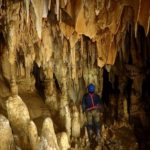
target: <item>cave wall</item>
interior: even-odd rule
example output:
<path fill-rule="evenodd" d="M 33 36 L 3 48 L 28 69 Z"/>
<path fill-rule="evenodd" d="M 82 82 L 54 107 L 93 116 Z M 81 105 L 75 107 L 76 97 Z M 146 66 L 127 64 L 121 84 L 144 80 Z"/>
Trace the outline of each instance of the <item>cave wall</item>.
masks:
<path fill-rule="evenodd" d="M 39 80 L 51 80 L 57 81 L 59 87 L 62 91 L 60 92 L 68 94 L 66 96 L 76 102 L 81 96 L 80 91 L 91 82 L 95 84 L 99 93 L 102 93 L 102 86 L 103 82 L 101 77 L 103 73 L 101 68 L 105 66 L 111 66 L 114 64 L 117 54 L 120 49 L 123 49 L 123 59 L 128 59 L 126 55 L 127 48 L 125 40 L 132 40 L 126 38 L 128 30 L 132 27 L 132 36 L 138 38 L 138 24 L 143 25 L 146 35 L 148 35 L 149 27 L 149 19 L 148 10 L 149 2 L 147 1 L 133 1 L 131 2 L 126 0 L 118 1 L 84 1 L 52 1 L 48 0 L 42 1 L 31 1 L 27 0 L 23 1 L 7 1 L 3 0 L 1 3 L 1 38 L 3 39 L 1 43 L 2 46 L 1 51 L 1 66 L 4 78 L 9 81 L 13 75 L 24 82 L 34 83 L 32 75 L 34 71 L 34 63 L 40 68 L 38 80 L 36 77 L 36 82 L 41 82 Z M 137 45 L 137 47 L 141 47 L 143 45 Z M 4 69 L 7 67 L 11 69 Z"/>
<path fill-rule="evenodd" d="M 53 112 L 52 114 L 53 118 L 58 112 L 63 122 L 64 116 L 72 102 L 79 106 L 83 95 L 89 83 L 94 83 L 96 87 L 96 92 L 101 95 L 108 109 L 106 109 L 106 118 L 105 122 L 123 121 L 133 124 L 138 137 L 140 133 L 139 128 L 147 132 L 149 128 L 150 122 L 148 118 L 149 110 L 149 94 L 147 81 L 149 82 L 150 38 L 149 28 L 150 20 L 149 12 L 150 4 L 149 0 L 97 0 L 30 0 L 0 0 L 0 79 L 2 90 L 1 94 L 2 100 L 9 96 L 9 91 L 12 79 L 18 84 L 19 94 L 29 91 L 33 92 L 37 90 L 40 96 Z M 71 134 L 70 127 L 70 121 L 68 118 L 66 127 L 67 134 Z M 62 123 L 62 131 L 65 123 L 66 122 Z"/>

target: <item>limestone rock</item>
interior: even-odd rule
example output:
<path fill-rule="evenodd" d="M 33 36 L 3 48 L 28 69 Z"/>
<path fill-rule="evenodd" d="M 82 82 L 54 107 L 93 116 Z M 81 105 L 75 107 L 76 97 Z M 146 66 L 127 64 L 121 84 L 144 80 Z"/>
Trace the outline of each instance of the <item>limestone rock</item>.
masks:
<path fill-rule="evenodd" d="M 145 30 L 146 36 L 148 34 L 150 26 L 149 28 L 150 24 L 149 10 L 150 4 L 148 0 L 145 1 L 141 0 L 140 3 L 139 11 L 138 14 L 138 18 L 137 19 L 142 26 L 143 24 L 143 26 Z"/>
<path fill-rule="evenodd" d="M 41 38 L 42 28 L 42 22 L 43 8 L 44 8 L 43 5 L 43 1 L 37 0 L 38 1 L 32 0 L 31 1 L 33 5 L 36 17 L 36 27 L 37 33 L 39 38 Z"/>
<path fill-rule="evenodd" d="M 76 106 L 73 106 L 72 111 L 71 125 L 71 136 L 77 138 L 81 137 L 80 136 L 80 124 L 79 117 L 79 113 Z"/>
<path fill-rule="evenodd" d="M 56 136 L 53 125 L 53 123 L 51 119 L 52 118 L 46 118 L 43 123 L 42 132 L 40 137 L 40 141 L 38 145 L 37 144 L 37 149 L 40 150 L 47 150 L 51 149 L 55 150 L 53 149 L 59 150 L 59 149 Z"/>
<path fill-rule="evenodd" d="M 113 149 L 125 149 L 124 144 L 128 145 L 127 149 L 131 146 L 116 137 L 126 138 L 116 134 L 125 133 L 130 130 L 129 123 L 132 123 L 141 149 L 149 148 L 149 135 L 148 135 L 150 123 L 149 114 L 150 107 L 149 96 L 149 79 L 150 73 L 149 69 L 150 59 L 150 36 L 149 32 L 150 18 L 149 14 L 150 10 L 150 0 L 51 0 L 0 0 L 0 95 L 1 113 L 6 114 L 5 110 L 7 110 L 9 120 L 16 140 L 17 146 L 23 149 L 35 149 L 37 143 L 39 149 L 48 149 L 53 148 L 57 149 L 57 143 L 54 139 L 50 140 L 53 134 L 49 126 L 43 125 L 40 141 L 37 140 L 38 138 L 37 128 L 40 134 L 43 119 L 51 114 L 56 132 L 66 132 L 70 143 L 74 144 L 74 148 L 80 147 L 84 149 L 89 149 L 87 135 L 84 131 L 86 120 L 86 116 L 83 115 L 80 108 L 83 94 L 87 92 L 87 84 L 92 83 L 96 86 L 96 91 L 103 99 L 105 104 L 105 108 L 103 121 L 107 127 L 102 137 L 104 144 L 103 150 L 108 148 L 110 143 Z M 79 107 L 80 111 L 76 109 L 71 110 L 70 105 L 72 101 Z M 29 112 L 35 123 L 30 122 Z M 52 121 L 47 121 L 43 124 L 52 124 Z M 11 78 L 16 79 L 15 83 L 11 83 Z M 135 141 L 131 139 L 133 145 L 136 147 Z M 11 89 L 11 96 L 9 97 L 10 92 L 6 89 Z M 16 85 L 18 83 L 19 95 Z M 118 132 L 112 133 L 118 128 Z M 48 107 L 45 107 L 44 101 Z M 133 134 L 127 132 L 133 137 Z M 64 139 L 66 135 L 62 134 Z M 6 98 L 8 100 L 5 105 Z M 26 107 L 25 102 L 29 108 Z M 71 135 L 74 139 L 72 140 Z"/>
<path fill-rule="evenodd" d="M 1 138 L 0 143 L 0 149 L 3 150 L 15 150 L 15 145 L 13 136 L 11 127 L 7 118 L 2 115 L 0 115 L 0 140 Z"/>
<path fill-rule="evenodd" d="M 25 103 L 24 103 L 20 97 L 20 96 L 16 95 L 18 94 L 17 87 L 14 82 L 14 80 L 11 85 L 11 88 L 12 96 L 10 96 L 6 102 L 6 107 L 9 121 L 10 121 L 12 128 L 13 131 L 18 134 L 22 143 L 22 148 L 26 149 L 28 145 L 28 139 L 27 141 L 28 131 L 28 124 L 30 120 L 29 112 L 27 107 Z"/>
<path fill-rule="evenodd" d="M 66 132 L 61 132 L 63 133 L 58 133 L 57 136 L 58 144 L 60 149 L 62 150 L 66 150 L 70 148 L 70 147 L 67 134 Z"/>
<path fill-rule="evenodd" d="M 71 131 L 71 116 L 69 104 L 68 97 L 67 93 L 65 92 L 67 89 L 66 79 L 65 81 L 64 79 L 64 85 L 62 90 L 64 90 L 62 95 L 61 96 L 59 109 L 60 107 L 59 115 L 59 119 L 61 120 L 59 120 L 61 128 L 66 131 L 69 139 L 70 139 Z"/>
<path fill-rule="evenodd" d="M 30 118 L 28 110 L 25 104 L 19 96 L 15 96 L 17 97 L 11 97 L 7 100 L 6 104 L 7 108 L 8 117 L 11 123 L 12 127 L 16 130 L 20 132 L 21 131 L 25 131 L 23 132 L 27 133 L 27 126 L 30 120 Z"/>
<path fill-rule="evenodd" d="M 76 18 L 75 29 L 77 33 L 86 35 L 87 36 L 91 38 L 94 38 L 96 34 L 97 31 L 96 30 L 95 16 L 94 7 L 94 1 L 91 1 L 89 4 L 89 1 L 85 2 L 85 4 L 82 0 L 81 5 L 82 6 L 79 6 L 78 14 L 77 14 Z"/>
<path fill-rule="evenodd" d="M 39 142 L 40 137 L 38 137 L 38 133 L 37 128 L 34 122 L 32 121 L 30 121 L 28 126 L 29 138 L 30 144 L 32 149 L 35 150 L 37 149 L 37 146 Z"/>

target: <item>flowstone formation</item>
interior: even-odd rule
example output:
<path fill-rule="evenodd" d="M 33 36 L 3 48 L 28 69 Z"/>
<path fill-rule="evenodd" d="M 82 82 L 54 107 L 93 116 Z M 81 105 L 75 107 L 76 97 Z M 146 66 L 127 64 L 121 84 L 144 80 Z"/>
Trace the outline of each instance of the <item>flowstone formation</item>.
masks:
<path fill-rule="evenodd" d="M 101 144 L 96 147 L 93 142 L 94 149 L 129 149 L 134 150 L 141 149 L 145 150 L 150 148 L 150 138 L 149 134 L 150 126 L 149 112 L 150 108 L 150 72 L 149 68 L 150 64 L 150 0 L 47 0 L 0 0 L 0 135 L 2 140 L 0 142 L 0 149 L 5 150 L 12 150 L 16 149 L 27 150 L 47 150 L 51 149 L 60 150 L 74 149 L 83 150 L 90 149 L 86 126 L 86 117 L 82 114 L 81 105 L 81 100 L 88 84 L 93 83 L 96 88 L 96 92 L 101 96 L 105 106 L 104 113 L 100 115 L 102 133 Z"/>

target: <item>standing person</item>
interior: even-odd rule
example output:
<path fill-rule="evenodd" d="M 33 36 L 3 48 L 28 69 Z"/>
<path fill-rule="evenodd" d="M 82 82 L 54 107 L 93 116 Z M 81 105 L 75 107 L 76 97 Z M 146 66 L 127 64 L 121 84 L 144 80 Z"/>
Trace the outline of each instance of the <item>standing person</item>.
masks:
<path fill-rule="evenodd" d="M 103 103 L 99 95 L 95 93 L 95 86 L 93 84 L 89 84 L 88 87 L 88 93 L 85 94 L 82 99 L 82 109 L 83 113 L 85 112 L 87 119 L 87 130 L 89 135 L 89 139 L 91 143 L 92 137 L 92 135 L 96 135 L 97 142 L 99 142 L 100 138 L 100 112 L 103 111 Z"/>

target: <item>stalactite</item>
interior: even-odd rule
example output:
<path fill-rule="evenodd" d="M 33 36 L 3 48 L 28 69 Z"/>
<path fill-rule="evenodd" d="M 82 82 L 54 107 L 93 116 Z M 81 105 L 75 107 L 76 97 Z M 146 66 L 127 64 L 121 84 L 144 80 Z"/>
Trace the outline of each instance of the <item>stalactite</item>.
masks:
<path fill-rule="evenodd" d="M 150 17 L 149 15 L 148 24 L 148 25 L 146 34 L 147 36 L 150 31 Z"/>
<path fill-rule="evenodd" d="M 64 0 L 65 7 L 67 4 L 68 0 Z"/>
<path fill-rule="evenodd" d="M 49 10 L 51 10 L 51 0 L 49 0 L 48 7 Z"/>
<path fill-rule="evenodd" d="M 2 0 L 0 0 L 0 9 L 2 5 Z"/>
<path fill-rule="evenodd" d="M 116 57 L 117 53 L 117 48 L 115 39 L 114 38 L 112 42 L 111 40 L 110 48 L 108 53 L 107 64 L 109 64 L 113 65 L 115 62 Z"/>
<path fill-rule="evenodd" d="M 68 42 L 66 38 L 64 38 L 63 47 L 63 62 L 66 63 L 67 63 L 67 62 L 68 58 L 67 60 L 68 47 Z"/>
<path fill-rule="evenodd" d="M 56 0 L 56 3 L 55 8 L 56 6 L 55 10 L 57 18 L 58 21 L 60 17 L 60 11 L 59 7 L 60 3 L 59 0 Z"/>
<path fill-rule="evenodd" d="M 121 46 L 122 50 L 121 48 L 122 52 L 121 50 L 122 60 L 126 63 L 128 63 L 129 53 L 130 53 L 129 44 L 129 36 L 127 35 L 129 35 L 127 31 L 126 34 L 125 32 L 122 38 Z"/>
<path fill-rule="evenodd" d="M 41 60 L 43 65 L 46 65 L 51 59 L 53 52 L 53 45 L 52 41 L 53 43 L 53 38 L 50 30 L 49 29 L 50 26 L 46 26 L 46 24 L 44 28 L 42 31 L 42 39 L 41 48 L 40 52 L 39 52 L 42 57 L 42 58 Z"/>
<path fill-rule="evenodd" d="M 45 18 L 47 18 L 48 12 L 48 8 L 49 10 L 48 6 L 49 8 L 49 2 L 50 4 L 49 0 L 44 0 L 43 5 L 43 13 L 42 17 Z"/>
<path fill-rule="evenodd" d="M 98 88 L 99 90 L 98 91 L 100 96 L 102 97 L 103 85 L 103 69 L 101 67 L 99 70 L 99 79 L 98 77 L 99 81 L 99 85 Z"/>
<path fill-rule="evenodd" d="M 139 7 L 137 20 L 139 23 L 140 24 L 144 27 L 146 35 L 148 35 L 149 31 L 149 19 L 150 21 L 149 16 L 149 11 L 150 5 L 149 0 L 140 0 L 140 5 L 139 3 L 140 6 Z"/>
<path fill-rule="evenodd" d="M 104 0 L 100 1 L 101 0 L 96 0 L 96 7 L 95 14 L 98 16 L 100 12 L 100 10 L 102 10 L 104 8 L 105 2 Z"/>
<path fill-rule="evenodd" d="M 83 57 L 84 47 L 84 39 L 82 35 L 81 37 L 81 57 Z"/>
<path fill-rule="evenodd" d="M 39 38 L 41 39 L 42 27 L 42 21 L 43 7 L 44 9 L 43 5 L 43 1 L 39 0 L 31 0 L 31 1 L 33 5 L 36 17 L 36 27 L 37 33 Z"/>
<path fill-rule="evenodd" d="M 74 46 L 71 50 L 71 58 L 72 72 L 72 79 L 75 80 L 76 78 L 76 65 L 75 52 L 75 48 Z"/>
<path fill-rule="evenodd" d="M 103 46 L 105 44 L 105 40 L 100 39 L 96 42 L 97 46 L 97 53 L 98 55 L 97 60 L 97 64 L 99 67 L 103 67 L 105 64 L 106 60 L 104 59 L 106 59 L 105 54 L 106 56 L 105 52 L 106 53 Z"/>
<path fill-rule="evenodd" d="M 15 38 L 17 38 L 16 34 L 17 36 L 16 30 L 16 26 L 15 22 L 13 22 L 9 25 L 8 29 L 9 28 L 8 42 L 9 52 L 10 50 L 9 55 L 9 61 L 11 65 L 12 63 L 12 66 L 15 62 L 15 52 L 17 45 L 17 39 Z"/>
<path fill-rule="evenodd" d="M 60 0 L 60 7 L 64 9 L 67 3 L 65 2 L 68 0 Z"/>
<path fill-rule="evenodd" d="M 75 28 L 76 32 L 79 34 L 83 34 L 91 38 L 91 39 L 95 37 L 96 35 L 96 27 L 97 29 L 95 21 L 94 17 L 95 19 L 94 5 L 94 1 L 91 1 L 90 5 L 88 5 L 88 2 L 84 3 L 88 6 L 86 6 L 87 10 L 85 11 L 89 11 L 89 9 L 91 13 L 87 13 L 89 14 L 86 16 L 84 15 L 85 7 L 84 9 L 84 4 L 82 1 L 79 7 L 78 13 L 76 17 Z"/>
<path fill-rule="evenodd" d="M 24 0 L 24 1 L 26 8 L 27 18 L 26 16 L 27 20 L 26 20 L 28 24 L 29 20 L 29 12 L 30 0 Z"/>

